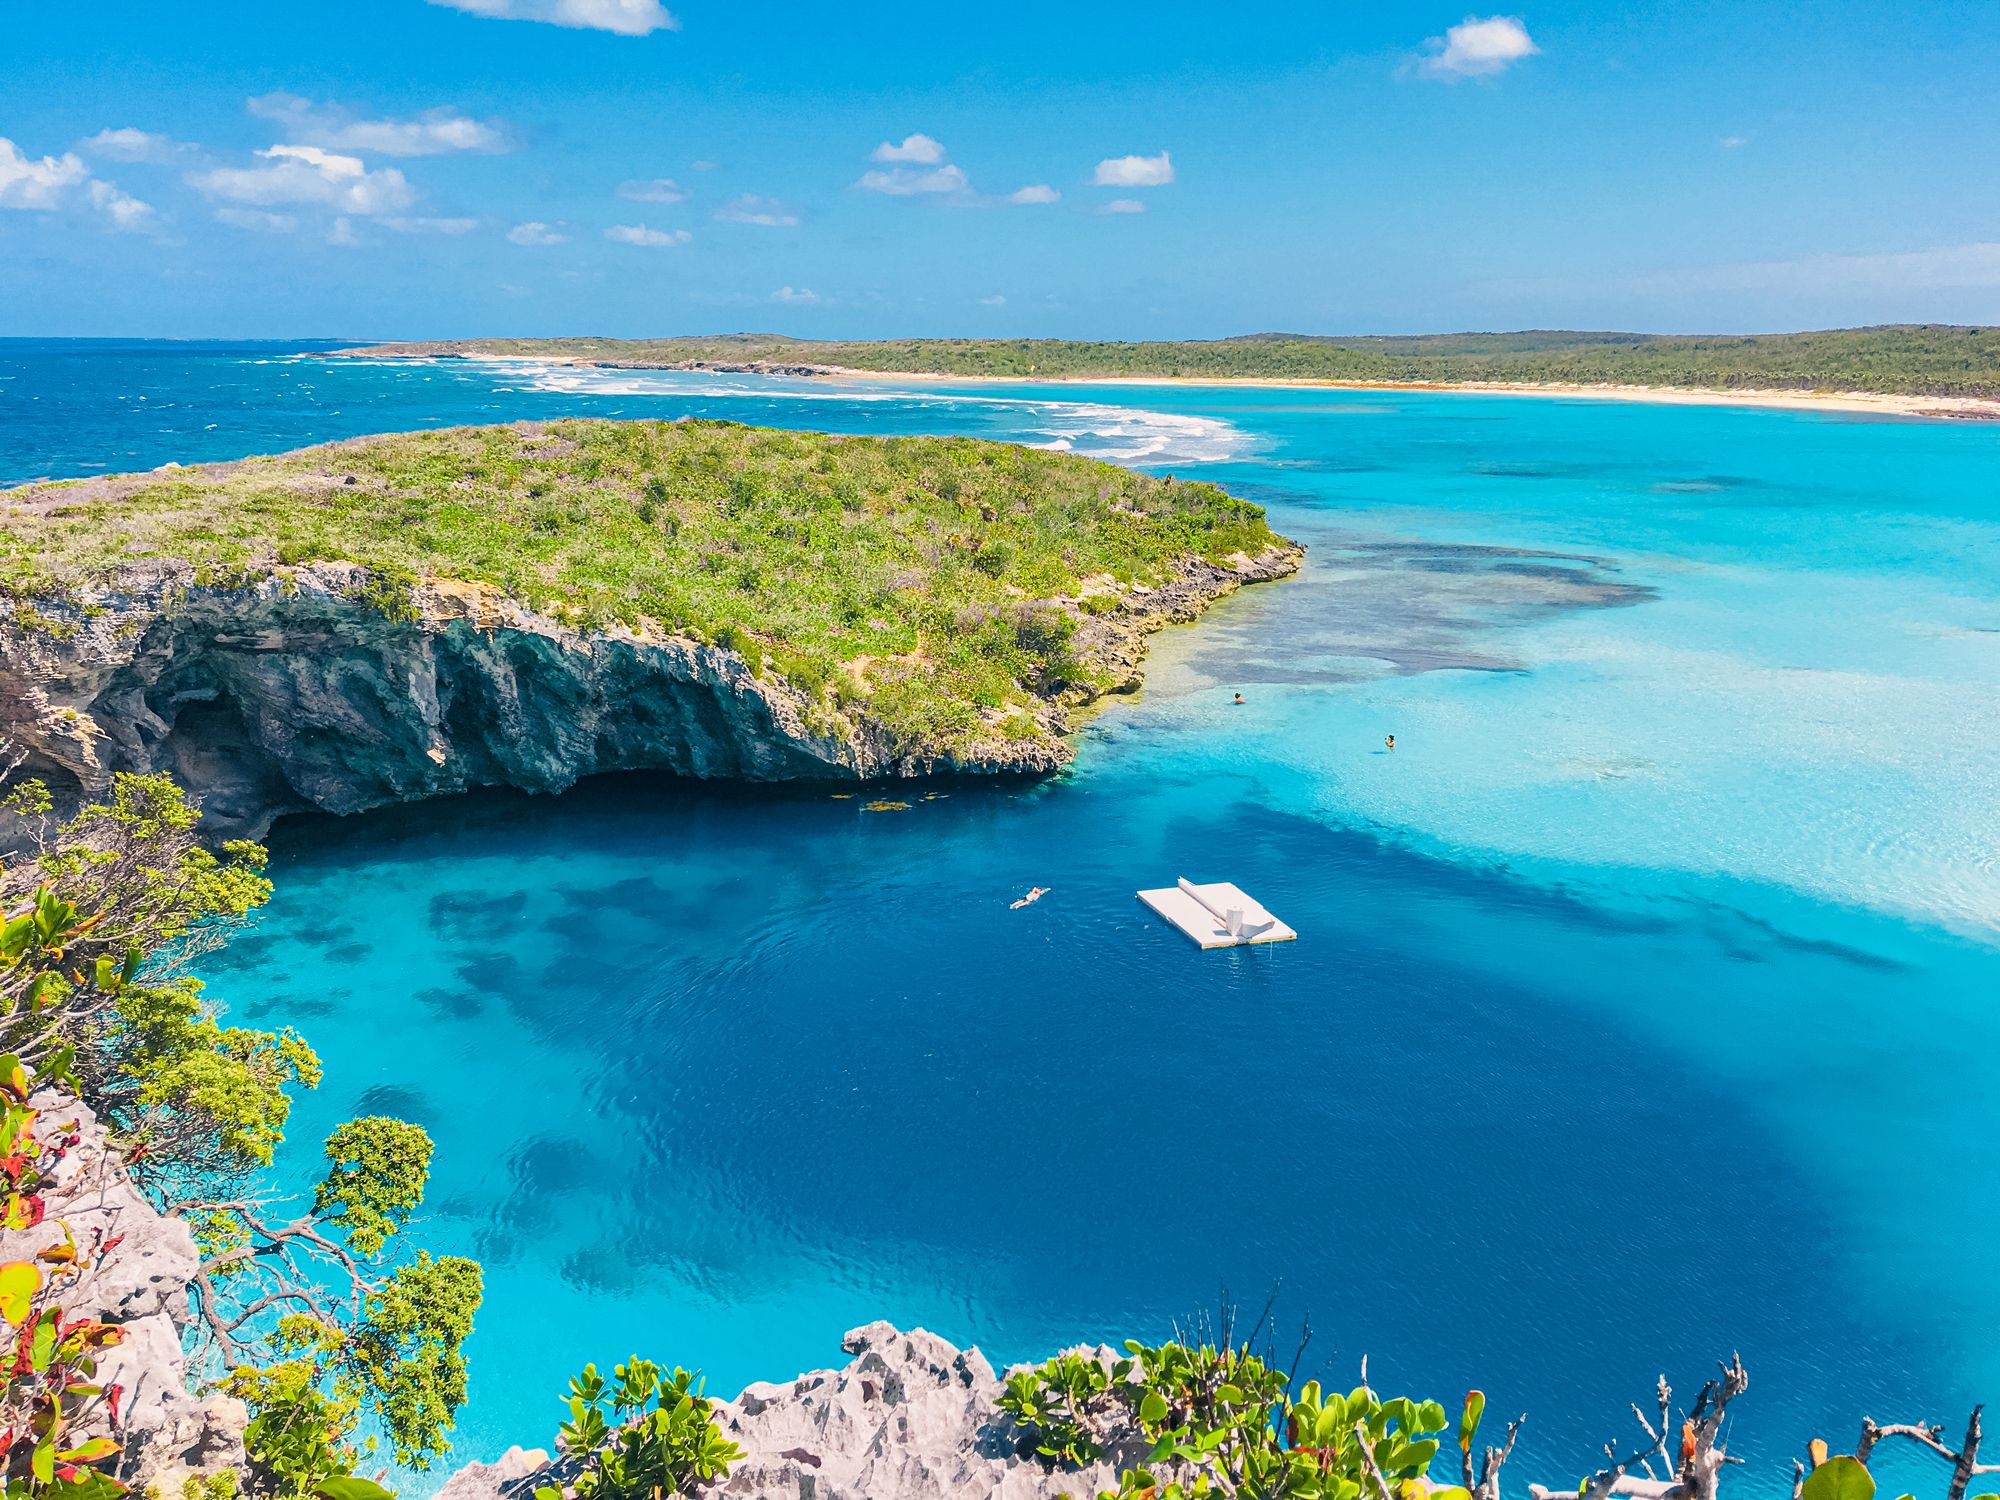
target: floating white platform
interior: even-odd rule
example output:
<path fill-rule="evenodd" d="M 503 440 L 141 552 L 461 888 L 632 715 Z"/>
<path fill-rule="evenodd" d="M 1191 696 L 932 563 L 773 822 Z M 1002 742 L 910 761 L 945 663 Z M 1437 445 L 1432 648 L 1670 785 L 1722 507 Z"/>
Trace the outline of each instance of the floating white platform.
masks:
<path fill-rule="evenodd" d="M 1295 940 L 1298 935 L 1235 885 L 1227 882 L 1198 885 L 1181 878 L 1175 887 L 1138 891 L 1138 899 L 1175 926 L 1202 949 L 1207 949 Z"/>

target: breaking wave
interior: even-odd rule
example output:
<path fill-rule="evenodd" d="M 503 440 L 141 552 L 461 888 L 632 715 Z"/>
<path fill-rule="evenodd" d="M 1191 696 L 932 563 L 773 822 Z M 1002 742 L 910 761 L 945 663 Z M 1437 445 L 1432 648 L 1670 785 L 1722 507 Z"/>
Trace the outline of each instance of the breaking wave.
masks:
<path fill-rule="evenodd" d="M 948 388 L 930 389 L 780 377 L 743 376 L 693 371 L 639 370 L 522 361 L 483 363 L 481 368 L 516 383 L 510 388 L 594 398 L 653 397 L 692 402 L 762 403 L 770 407 L 805 401 L 877 408 L 870 421 L 879 423 L 882 405 L 900 406 L 914 415 L 937 413 L 939 430 L 965 431 L 969 425 L 980 428 L 978 435 L 1125 464 L 1152 465 L 1220 462 L 1242 456 L 1252 446 L 1249 435 L 1222 419 L 1093 402 L 990 395 Z"/>

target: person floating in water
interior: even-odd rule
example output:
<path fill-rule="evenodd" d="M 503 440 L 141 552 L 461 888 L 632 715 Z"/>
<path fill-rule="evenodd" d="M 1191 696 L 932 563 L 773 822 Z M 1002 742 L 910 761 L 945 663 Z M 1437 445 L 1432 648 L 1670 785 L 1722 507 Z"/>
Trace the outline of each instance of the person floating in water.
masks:
<path fill-rule="evenodd" d="M 1037 886 L 1033 888 L 1021 898 L 1011 903 L 1009 909 L 1019 909 L 1035 902 L 1048 893 L 1050 889 Z"/>
<path fill-rule="evenodd" d="M 1394 734 L 1388 734 L 1385 739 L 1385 745 L 1388 751 L 1394 752 L 1396 746 L 1396 740 Z"/>
<path fill-rule="evenodd" d="M 1234 693 L 1234 704 L 1241 705 L 1246 702 L 1241 692 Z"/>

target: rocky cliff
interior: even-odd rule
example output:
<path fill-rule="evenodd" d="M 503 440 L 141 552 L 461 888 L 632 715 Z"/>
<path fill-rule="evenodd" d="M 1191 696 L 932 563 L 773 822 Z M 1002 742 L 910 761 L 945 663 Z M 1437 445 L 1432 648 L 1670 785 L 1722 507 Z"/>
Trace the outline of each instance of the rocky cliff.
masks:
<path fill-rule="evenodd" d="M 591 633 L 529 610 L 493 587 L 431 578 L 413 589 L 410 610 L 385 611 L 374 599 L 367 569 L 339 562 L 275 570 L 245 587 L 200 587 L 187 564 L 164 562 L 126 570 L 116 587 L 50 600 L 0 623 L 0 752 L 24 775 L 41 775 L 65 804 L 98 797 L 118 771 L 165 772 L 200 795 L 210 832 L 259 835 L 278 814 L 314 808 L 344 813 L 489 785 L 554 793 L 595 772 L 648 769 L 695 777 L 769 781 L 1048 772 L 1068 761 L 1067 715 L 1101 690 L 1075 687 L 1036 703 L 1036 734 L 992 732 L 949 748 L 898 742 L 863 709 L 831 714 L 773 672 L 755 670 L 735 649 L 621 626 Z M 1295 572 L 1300 550 L 1287 544 L 1218 564 L 1188 558 L 1162 586 L 1057 602 L 1077 619 L 1076 654 L 1113 691 L 1136 688 L 1146 633 L 1188 618 L 1238 586 Z"/>
<path fill-rule="evenodd" d="M 201 1261 L 187 1223 L 160 1215 L 132 1184 L 106 1146 L 104 1132 L 91 1111 L 73 1097 L 44 1092 L 30 1101 L 40 1112 L 39 1137 L 69 1141 L 43 1193 L 45 1217 L 30 1229 L 0 1229 L 0 1261 L 34 1260 L 50 1244 L 61 1244 L 65 1226 L 81 1251 L 78 1270 L 60 1286 L 60 1304 L 67 1319 L 89 1318 L 119 1326 L 123 1339 L 98 1355 L 97 1383 L 121 1388 L 116 1434 L 125 1449 L 121 1469 L 139 1487 L 176 1495 L 187 1474 L 242 1466 L 243 1405 L 228 1396 L 197 1397 L 190 1392 L 180 1330 L 187 1318 L 187 1288 Z"/>
<path fill-rule="evenodd" d="M 960 1350 L 927 1330 L 900 1331 L 884 1321 L 848 1332 L 841 1346 L 853 1358 L 841 1369 L 810 1372 L 782 1384 L 753 1384 L 733 1401 L 716 1403 L 715 1421 L 745 1454 L 707 1494 L 811 1500 L 1050 1500 L 1059 1495 L 1088 1496 L 1116 1486 L 1118 1465 L 1136 1462 L 1137 1453 L 1119 1453 L 1086 1468 L 1052 1471 L 1031 1454 L 1023 1456 L 1020 1433 L 995 1405 L 1002 1383 L 978 1349 Z M 544 1451 L 514 1449 L 496 1463 L 467 1465 L 447 1482 L 438 1500 L 527 1500 L 538 1486 L 562 1477 Z"/>

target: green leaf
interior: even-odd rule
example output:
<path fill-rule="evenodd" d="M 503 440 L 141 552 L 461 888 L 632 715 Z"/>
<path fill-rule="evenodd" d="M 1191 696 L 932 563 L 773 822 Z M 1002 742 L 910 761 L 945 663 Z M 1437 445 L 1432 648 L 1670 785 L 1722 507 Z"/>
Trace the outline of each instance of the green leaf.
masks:
<path fill-rule="evenodd" d="M 1804 1479 L 1801 1500 L 1873 1500 L 1876 1485 L 1866 1466 L 1853 1456 L 1841 1455 L 1832 1458 L 1812 1470 Z"/>
<path fill-rule="evenodd" d="M 395 1492 L 365 1478 L 350 1475 L 322 1479 L 314 1486 L 313 1493 L 323 1500 L 395 1500 Z"/>
<path fill-rule="evenodd" d="M 1486 1402 L 1484 1393 L 1475 1389 L 1467 1393 L 1459 1425 L 1458 1439 L 1461 1450 L 1469 1454 L 1484 1413 Z"/>
<path fill-rule="evenodd" d="M 1139 1414 L 1142 1422 L 1150 1426 L 1158 1425 L 1165 1420 L 1169 1413 L 1169 1405 L 1165 1397 L 1158 1391 L 1148 1391 L 1142 1399 Z"/>
<path fill-rule="evenodd" d="M 43 1280 L 40 1270 L 30 1262 L 16 1261 L 0 1265 L 0 1315 L 9 1323 L 19 1327 L 28 1318 L 34 1295 L 42 1288 Z"/>

